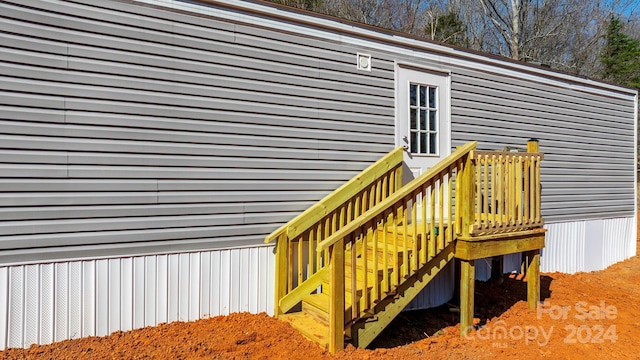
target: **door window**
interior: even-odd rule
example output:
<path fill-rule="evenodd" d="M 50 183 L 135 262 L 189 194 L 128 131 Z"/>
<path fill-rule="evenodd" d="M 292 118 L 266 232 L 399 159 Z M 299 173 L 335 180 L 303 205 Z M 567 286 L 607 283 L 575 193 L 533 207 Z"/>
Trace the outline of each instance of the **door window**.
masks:
<path fill-rule="evenodd" d="M 438 128 L 437 87 L 416 83 L 409 83 L 409 123 L 410 135 L 409 144 L 410 152 L 414 154 L 434 155 L 438 155 Z"/>

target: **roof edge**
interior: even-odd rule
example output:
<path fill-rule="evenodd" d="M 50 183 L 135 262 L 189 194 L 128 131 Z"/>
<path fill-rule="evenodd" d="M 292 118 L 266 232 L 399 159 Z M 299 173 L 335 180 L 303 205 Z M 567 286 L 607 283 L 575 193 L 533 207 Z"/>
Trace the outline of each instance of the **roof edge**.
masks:
<path fill-rule="evenodd" d="M 209 5 L 271 18 L 301 25 L 308 26 L 352 36 L 383 42 L 391 45 L 398 46 L 445 55 L 461 59 L 477 61 L 491 65 L 509 68 L 552 79 L 576 83 L 633 96 L 639 94 L 636 89 L 586 77 L 572 74 L 559 70 L 515 60 L 497 55 L 453 45 L 438 42 L 412 35 L 356 22 L 306 10 L 296 8 L 263 0 L 184 0 L 188 3 Z"/>

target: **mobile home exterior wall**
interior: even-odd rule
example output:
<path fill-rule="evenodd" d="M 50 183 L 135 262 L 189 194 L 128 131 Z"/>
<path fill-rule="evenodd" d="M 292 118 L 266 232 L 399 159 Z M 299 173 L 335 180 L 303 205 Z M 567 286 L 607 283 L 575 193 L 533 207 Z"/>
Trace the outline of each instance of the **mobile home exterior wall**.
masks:
<path fill-rule="evenodd" d="M 579 271 L 601 268 L 635 254 L 635 118 L 637 97 L 634 91 L 448 47 L 261 3 L 230 1 L 203 3 L 168 1 L 31 0 L 0 3 L 0 78 L 0 347 L 18 347 L 157 324 L 164 321 L 189 320 L 236 311 L 270 311 L 272 307 L 272 248 L 262 245 L 263 236 L 336 187 L 395 146 L 396 69 L 399 63 L 451 74 L 451 145 L 479 139 L 481 149 L 523 145 L 529 137 L 539 138 L 545 157 L 543 172 L 543 213 L 549 228 L 548 246 L 543 255 L 543 270 Z M 443 281 L 411 306 L 428 306 L 449 298 L 450 282 Z M 358 51 L 372 55 L 372 72 L 357 71 L 355 62 Z"/>

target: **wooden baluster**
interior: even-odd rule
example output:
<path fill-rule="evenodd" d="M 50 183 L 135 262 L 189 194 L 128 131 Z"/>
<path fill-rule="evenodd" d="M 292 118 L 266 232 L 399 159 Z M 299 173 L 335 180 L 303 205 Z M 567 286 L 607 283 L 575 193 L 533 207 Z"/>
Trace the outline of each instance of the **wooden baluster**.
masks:
<path fill-rule="evenodd" d="M 444 226 L 443 228 L 444 220 L 444 173 L 440 173 L 438 180 L 439 189 L 438 198 L 438 233 L 437 237 L 438 247 L 438 253 L 444 248 Z"/>
<path fill-rule="evenodd" d="M 362 242 L 362 276 L 363 280 L 362 285 L 362 303 L 364 306 L 360 307 L 360 312 L 367 310 L 366 307 L 369 301 L 368 286 L 368 246 L 370 242 L 370 237 L 372 237 L 371 228 L 369 227 L 364 230 Z M 375 253 L 372 260 L 375 262 Z"/>
<path fill-rule="evenodd" d="M 511 209 L 510 202 L 510 175 L 509 177 L 510 160 L 509 156 L 505 156 L 504 159 L 503 174 L 502 172 L 503 178 L 504 190 L 503 195 L 504 193 L 504 210 L 503 217 L 504 221 L 502 226 L 508 226 L 510 218 L 510 207 Z"/>
<path fill-rule="evenodd" d="M 390 174 L 388 173 L 384 175 L 382 182 L 382 200 L 386 199 L 388 197 L 389 193 L 389 183 L 388 181 Z"/>
<path fill-rule="evenodd" d="M 362 190 L 360 197 L 360 214 L 362 214 L 366 212 L 367 210 L 367 197 L 368 191 L 367 193 L 367 188 L 366 188 Z"/>
<path fill-rule="evenodd" d="M 503 214 L 502 220 L 503 218 L 502 227 L 507 226 L 509 221 L 509 207 L 510 209 L 509 202 L 510 201 L 509 194 L 509 184 L 510 186 L 509 179 L 510 181 L 509 174 L 509 160 L 508 156 L 504 156 L 502 172 L 503 182 Z"/>
<path fill-rule="evenodd" d="M 324 239 L 327 239 L 331 234 L 331 214 L 329 214 L 325 219 L 323 228 L 324 232 Z M 329 256 L 329 250 L 328 248 L 324 250 L 324 258 L 326 262 L 328 262 Z"/>
<path fill-rule="evenodd" d="M 452 215 L 453 199 L 452 195 L 453 189 L 453 170 L 454 168 L 450 166 L 448 169 L 448 175 L 447 198 L 447 222 L 448 220 L 447 233 L 446 244 L 448 245 L 453 239 L 453 226 L 452 222 L 453 218 Z"/>
<path fill-rule="evenodd" d="M 400 220 L 399 210 L 400 212 L 401 210 L 399 207 L 395 206 L 393 208 L 394 213 L 393 230 L 393 239 L 392 237 L 393 245 L 393 252 L 394 258 L 393 256 L 392 288 L 394 288 L 398 285 L 399 281 L 399 276 L 400 276 L 399 272 L 398 241 L 397 242 L 398 236 L 398 223 Z"/>
<path fill-rule="evenodd" d="M 392 170 L 389 174 L 389 178 L 388 193 L 390 197 L 395 191 L 395 188 L 396 174 L 395 170 Z"/>
<path fill-rule="evenodd" d="M 461 188 L 460 183 L 463 176 L 464 171 L 462 161 L 458 160 L 456 164 L 456 180 L 455 199 L 456 203 L 455 204 L 455 224 L 454 222 L 456 234 L 461 234 L 461 218 L 462 214 L 461 207 L 462 202 L 461 199 Z"/>
<path fill-rule="evenodd" d="M 413 272 L 419 268 L 419 246 L 418 248 L 419 240 L 418 233 L 418 229 L 417 206 L 418 194 L 416 191 L 412 196 L 412 212 L 411 216 L 412 222 L 413 249 L 412 255 L 413 257 Z"/>
<path fill-rule="evenodd" d="M 373 289 L 372 290 L 371 302 L 368 307 L 368 309 L 373 308 L 374 303 L 379 300 L 379 286 L 380 288 L 378 272 L 379 272 L 378 266 L 379 262 L 378 257 L 378 249 L 379 229 L 378 222 L 374 221 L 372 245 L 373 255 L 373 268 L 374 280 L 372 284 Z M 386 253 L 382 255 L 386 257 Z"/>
<path fill-rule="evenodd" d="M 393 211 L 384 217 L 382 232 L 383 252 L 383 270 L 382 291 L 386 293 L 390 291 L 389 271 L 388 256 L 388 229 L 392 222 L 396 222 L 393 219 Z"/>
<path fill-rule="evenodd" d="M 357 241 L 358 238 L 352 235 L 353 242 L 351 242 L 351 258 L 350 262 L 351 274 L 350 284 L 351 290 L 351 314 L 353 320 L 359 317 L 359 311 L 357 297 Z M 346 289 L 345 292 L 346 295 Z"/>
<path fill-rule="evenodd" d="M 524 175 L 523 173 L 524 179 L 524 203 L 523 207 L 524 213 L 524 220 L 525 224 L 530 224 L 530 177 L 529 160 L 531 156 L 527 155 L 524 160 L 523 169 Z"/>
<path fill-rule="evenodd" d="M 408 277 L 409 273 L 409 261 L 408 254 L 409 250 L 408 241 L 408 199 L 404 198 L 406 199 L 402 199 L 402 207 L 403 229 L 403 255 L 402 274 L 404 278 Z"/>
<path fill-rule="evenodd" d="M 335 234 L 334 233 L 337 231 L 338 227 L 338 209 L 337 209 L 333 211 L 331 215 L 331 232 L 329 235 Z"/>
<path fill-rule="evenodd" d="M 430 201 L 429 205 L 430 209 L 429 220 L 430 231 L 429 254 L 429 259 L 433 258 L 436 254 L 437 246 L 437 238 L 435 233 L 435 229 L 436 219 L 435 220 L 436 213 L 436 209 L 435 205 L 436 201 L 436 184 L 435 179 L 429 181 L 430 187 Z"/>
<path fill-rule="evenodd" d="M 536 195 L 535 199 L 536 209 L 536 223 L 541 223 L 541 185 L 540 170 L 541 160 L 539 155 L 536 156 L 535 179 L 535 185 Z"/>
<path fill-rule="evenodd" d="M 513 156 L 508 156 L 507 171 L 506 170 L 507 182 L 508 186 L 507 189 L 508 199 L 508 203 L 507 201 L 508 207 L 507 226 L 512 225 L 513 221 L 513 211 L 515 207 L 514 198 L 514 189 L 515 183 L 513 173 Z"/>
<path fill-rule="evenodd" d="M 314 242 L 314 231 L 312 226 L 310 229 L 305 232 L 308 234 L 308 274 L 307 278 L 308 278 L 312 275 L 315 274 L 316 268 L 314 265 L 315 254 L 314 253 L 315 249 Z"/>
<path fill-rule="evenodd" d="M 375 201 L 375 205 L 377 205 L 382 199 L 382 180 L 380 179 L 374 184 L 376 184 Z"/>
<path fill-rule="evenodd" d="M 511 224 L 512 216 L 511 212 L 513 208 L 511 204 L 513 201 L 513 181 L 512 183 L 513 178 L 511 175 L 512 160 L 511 156 L 507 155 L 506 158 L 506 163 L 505 161 L 506 167 L 504 173 L 505 178 L 505 182 L 507 185 L 505 189 L 506 191 L 505 212 L 506 218 L 505 216 L 506 221 L 505 226 L 509 226 Z"/>
<path fill-rule="evenodd" d="M 304 237 L 300 236 L 298 238 L 298 249 L 297 253 L 298 267 L 297 265 L 298 271 L 298 286 L 303 283 L 304 267 L 303 257 L 304 251 L 303 247 L 304 243 L 303 238 Z"/>
<path fill-rule="evenodd" d="M 317 251 L 316 249 L 316 260 L 317 268 L 318 270 L 323 267 L 326 265 L 322 263 L 322 251 Z M 317 242 L 320 242 L 322 237 L 322 224 L 320 221 L 316 226 L 316 236 Z"/>
<path fill-rule="evenodd" d="M 369 200 L 368 198 L 369 204 L 368 209 L 370 209 L 374 207 L 376 203 L 376 194 L 377 182 L 374 181 L 371 185 L 369 195 Z"/>
<path fill-rule="evenodd" d="M 488 187 L 489 183 L 488 177 L 489 171 L 489 165 L 488 156 L 484 154 L 483 158 L 484 172 L 484 183 L 483 206 L 483 211 L 485 215 L 485 220 L 483 228 L 485 229 L 489 228 L 489 201 L 490 203 L 489 196 L 489 191 Z"/>
<path fill-rule="evenodd" d="M 505 204 L 506 200 L 505 192 L 506 194 L 505 173 L 506 167 L 505 160 L 504 156 L 500 155 L 499 158 L 499 171 L 498 175 L 499 179 L 499 224 L 500 227 L 504 226 L 504 219 L 506 216 L 506 208 Z"/>
<path fill-rule="evenodd" d="M 517 179 L 517 155 L 514 155 L 511 160 L 511 166 L 510 175 L 512 180 L 511 181 L 512 188 L 511 189 L 511 211 L 512 215 L 510 225 L 517 225 L 517 215 L 518 197 L 519 195 L 517 191 L 518 190 Z"/>
<path fill-rule="evenodd" d="M 431 258 L 428 255 L 427 217 L 426 209 L 427 207 L 427 193 L 426 195 L 427 187 L 424 183 L 421 188 L 421 240 L 422 244 L 421 251 L 421 261 L 424 265 Z"/>
<path fill-rule="evenodd" d="M 497 226 L 496 217 L 498 210 L 498 201 L 497 197 L 498 189 L 497 191 L 498 185 L 497 179 L 498 165 L 496 155 L 492 155 L 491 164 L 491 223 L 491 227 L 494 228 Z"/>
<path fill-rule="evenodd" d="M 345 304 L 344 267 L 344 250 L 345 240 L 341 239 L 327 249 L 329 253 L 329 270 L 330 276 L 329 283 L 330 291 L 329 314 L 329 351 L 333 353 L 344 349 Z"/>
<path fill-rule="evenodd" d="M 504 205 L 503 211 L 503 215 L 502 220 L 503 218 L 502 227 L 507 226 L 509 221 L 509 210 L 510 206 L 509 201 L 510 201 L 509 194 L 510 179 L 509 174 L 509 157 L 505 155 L 503 162 L 502 177 L 503 175 L 503 207 Z"/>
<path fill-rule="evenodd" d="M 529 188 L 530 195 L 529 199 L 530 203 L 530 221 L 535 224 L 536 212 L 536 184 L 535 157 L 531 155 L 529 167 L 530 175 L 530 190 Z"/>
<path fill-rule="evenodd" d="M 513 156 L 509 156 L 508 169 L 507 173 L 509 186 L 507 190 L 508 192 L 509 203 L 509 208 L 508 225 L 512 225 L 515 224 L 515 172 L 514 170 L 515 160 Z"/>
<path fill-rule="evenodd" d="M 522 222 L 522 216 L 520 213 L 520 209 L 522 206 L 522 173 L 520 165 L 520 161 L 523 157 L 521 155 L 517 155 L 513 162 L 513 170 L 515 181 L 515 197 L 514 195 L 515 202 L 515 206 L 514 210 L 515 214 L 514 223 L 519 226 Z"/>
<path fill-rule="evenodd" d="M 292 241 L 288 240 L 287 242 L 288 248 L 288 253 L 287 251 L 288 257 L 288 262 L 289 266 L 288 267 L 287 288 L 287 293 L 291 291 L 293 287 L 294 254 L 294 246 Z"/>
<path fill-rule="evenodd" d="M 402 180 L 402 165 L 400 165 L 396 168 L 395 173 L 395 180 L 396 178 L 394 192 L 398 191 L 403 185 Z"/>
<path fill-rule="evenodd" d="M 520 223 L 520 204 L 522 201 L 522 181 L 521 179 L 522 173 L 520 170 L 520 155 L 516 155 L 513 159 L 513 183 L 515 193 L 513 197 L 513 211 L 514 215 L 513 222 L 516 225 Z"/>
<path fill-rule="evenodd" d="M 482 171 L 483 169 L 481 156 L 479 156 L 473 160 L 476 162 L 476 185 L 475 216 L 474 227 L 481 229 L 483 220 L 482 217 L 482 204 L 483 200 L 482 195 L 483 197 L 482 188 Z"/>

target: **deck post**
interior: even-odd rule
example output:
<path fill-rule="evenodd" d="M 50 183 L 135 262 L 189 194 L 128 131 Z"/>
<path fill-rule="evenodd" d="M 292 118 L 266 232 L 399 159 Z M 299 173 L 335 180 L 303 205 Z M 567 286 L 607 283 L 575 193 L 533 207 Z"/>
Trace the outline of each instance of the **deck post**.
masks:
<path fill-rule="evenodd" d="M 539 274 L 540 262 L 540 249 L 527 252 L 525 257 L 526 261 L 523 262 L 523 268 L 526 268 L 527 284 L 527 296 L 529 309 L 536 309 L 540 299 L 540 278 Z M 527 152 L 532 153 L 539 153 L 539 143 L 538 139 L 532 138 L 527 143 Z"/>
<path fill-rule="evenodd" d="M 469 237 L 475 220 L 474 215 L 475 217 L 475 166 L 472 158 L 468 156 L 464 165 L 464 170 L 461 183 L 461 193 L 462 223 L 462 236 Z"/>
<path fill-rule="evenodd" d="M 528 251 L 526 256 L 528 265 L 526 276 L 527 276 L 527 297 L 528 305 L 529 309 L 535 310 L 540 302 L 540 277 L 539 273 L 540 269 L 540 250 L 538 249 L 529 251 Z"/>
<path fill-rule="evenodd" d="M 460 281 L 460 311 L 461 337 L 469 333 L 473 327 L 474 309 L 475 276 L 475 271 L 474 260 L 460 260 L 461 264 Z"/>
<path fill-rule="evenodd" d="M 287 254 L 286 254 L 288 247 L 286 233 L 279 236 L 276 241 L 275 250 L 275 289 L 274 293 L 275 297 L 274 306 L 274 317 L 279 317 L 282 313 L 279 303 L 282 298 L 287 294 Z"/>
<path fill-rule="evenodd" d="M 345 288 L 344 283 L 345 279 L 344 272 L 344 238 L 333 244 L 329 249 L 329 268 L 330 276 L 329 285 L 330 289 L 329 316 L 329 352 L 333 354 L 340 350 L 344 350 L 344 344 Z"/>

